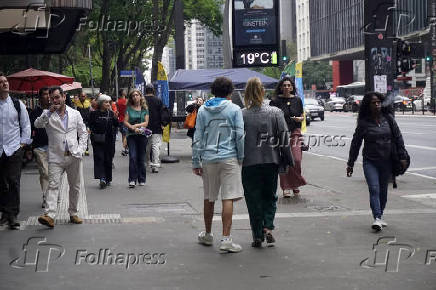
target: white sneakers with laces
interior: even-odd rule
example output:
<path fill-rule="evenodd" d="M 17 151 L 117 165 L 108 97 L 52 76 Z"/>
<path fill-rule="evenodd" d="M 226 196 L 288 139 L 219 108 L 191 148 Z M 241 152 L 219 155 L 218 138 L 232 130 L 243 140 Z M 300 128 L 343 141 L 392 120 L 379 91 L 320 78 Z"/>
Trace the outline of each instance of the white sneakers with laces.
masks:
<path fill-rule="evenodd" d="M 198 236 L 198 240 L 200 244 L 202 244 L 206 246 L 212 246 L 213 244 L 213 234 L 211 233 L 207 233 L 204 231 L 202 231 Z"/>
<path fill-rule="evenodd" d="M 242 251 L 242 247 L 238 244 L 232 242 L 232 238 L 223 238 L 221 241 L 220 247 L 220 251 L 224 251 L 232 253 L 236 253 Z"/>

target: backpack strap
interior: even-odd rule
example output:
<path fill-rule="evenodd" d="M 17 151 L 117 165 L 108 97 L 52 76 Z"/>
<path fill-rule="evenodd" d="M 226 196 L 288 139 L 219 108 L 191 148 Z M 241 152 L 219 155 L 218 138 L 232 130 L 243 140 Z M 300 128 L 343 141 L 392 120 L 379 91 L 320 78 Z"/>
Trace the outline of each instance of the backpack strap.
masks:
<path fill-rule="evenodd" d="M 15 98 L 11 98 L 14 105 L 14 107 L 18 114 L 18 118 L 20 130 L 20 136 L 22 132 L 21 123 L 21 117 L 20 119 L 21 112 L 21 108 L 19 100 Z"/>

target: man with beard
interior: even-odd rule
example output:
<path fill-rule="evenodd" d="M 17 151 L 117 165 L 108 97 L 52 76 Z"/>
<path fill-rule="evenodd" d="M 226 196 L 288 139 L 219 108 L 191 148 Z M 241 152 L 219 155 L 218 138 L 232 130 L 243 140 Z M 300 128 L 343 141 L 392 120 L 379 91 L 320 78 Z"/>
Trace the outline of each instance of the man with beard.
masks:
<path fill-rule="evenodd" d="M 88 135 L 87 130 L 80 113 L 76 110 L 66 105 L 66 98 L 61 87 L 55 87 L 50 89 L 50 106 L 48 110 L 44 110 L 41 116 L 36 119 L 35 124 L 35 128 L 45 128 L 47 133 L 49 142 L 48 151 L 48 158 L 49 184 L 47 198 L 47 206 L 44 214 L 38 218 L 38 222 L 53 229 L 55 222 L 55 216 L 58 204 L 59 188 L 60 180 L 63 173 L 66 172 L 69 185 L 69 205 L 68 212 L 70 216 L 70 222 L 76 224 L 80 224 L 84 221 L 77 216 L 78 212 L 77 208 L 80 190 L 80 185 L 82 177 L 81 168 L 82 156 L 86 149 Z"/>

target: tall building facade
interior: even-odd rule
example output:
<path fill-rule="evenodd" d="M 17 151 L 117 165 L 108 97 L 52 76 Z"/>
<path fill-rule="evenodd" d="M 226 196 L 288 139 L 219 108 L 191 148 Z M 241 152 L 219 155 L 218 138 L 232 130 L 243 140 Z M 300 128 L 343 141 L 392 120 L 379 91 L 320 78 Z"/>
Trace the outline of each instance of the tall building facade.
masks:
<path fill-rule="evenodd" d="M 296 0 L 280 0 L 279 4 L 280 10 L 280 40 L 286 40 L 287 44 L 294 42 L 296 42 L 297 38 L 296 33 Z"/>
<path fill-rule="evenodd" d="M 296 20 L 296 30 L 297 48 L 298 62 L 303 61 L 308 59 L 311 55 L 311 32 L 310 15 L 309 11 L 310 5 L 309 0 L 296 0 L 295 6 Z"/>
<path fill-rule="evenodd" d="M 194 20 L 191 24 L 186 26 L 185 33 L 185 57 L 186 69 L 190 69 L 194 70 L 199 69 L 222 68 L 224 64 L 223 49 L 223 41 L 221 36 L 215 36 L 210 30 L 205 27 L 198 21 Z"/>

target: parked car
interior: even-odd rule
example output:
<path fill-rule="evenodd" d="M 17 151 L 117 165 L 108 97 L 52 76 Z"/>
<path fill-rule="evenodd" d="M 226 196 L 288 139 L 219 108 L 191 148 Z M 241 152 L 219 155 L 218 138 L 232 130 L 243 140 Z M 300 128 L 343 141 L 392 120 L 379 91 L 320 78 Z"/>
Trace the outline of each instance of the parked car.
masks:
<path fill-rule="evenodd" d="M 403 111 L 404 110 L 411 110 L 412 108 L 412 101 L 407 97 L 399 95 L 397 95 L 394 100 L 394 109 L 397 110 Z"/>
<path fill-rule="evenodd" d="M 324 119 L 324 109 L 323 107 L 319 105 L 318 101 L 314 99 L 306 98 L 304 101 L 304 106 L 306 113 L 310 118 L 312 120 L 319 117 L 322 122 Z"/>
<path fill-rule="evenodd" d="M 364 96 L 362 95 L 351 95 L 351 96 L 347 98 L 346 102 L 343 107 L 344 111 L 347 112 L 347 111 L 358 112 L 360 107 L 360 104 L 363 99 Z"/>
<path fill-rule="evenodd" d="M 414 99 L 412 103 L 413 110 L 417 110 L 419 111 L 424 109 L 424 110 L 428 109 L 431 103 L 431 97 L 422 95 Z"/>
<path fill-rule="evenodd" d="M 325 106 L 325 110 L 330 111 L 343 111 L 343 107 L 345 103 L 345 99 L 341 98 L 331 98 L 326 102 Z"/>

